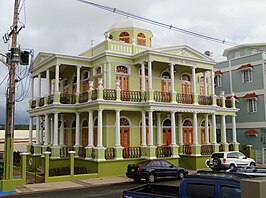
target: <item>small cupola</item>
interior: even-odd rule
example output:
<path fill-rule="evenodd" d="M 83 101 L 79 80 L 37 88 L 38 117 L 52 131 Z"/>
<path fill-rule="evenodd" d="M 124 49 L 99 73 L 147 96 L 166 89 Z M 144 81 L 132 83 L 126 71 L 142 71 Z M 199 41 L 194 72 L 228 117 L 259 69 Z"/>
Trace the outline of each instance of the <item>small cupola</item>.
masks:
<path fill-rule="evenodd" d="M 105 33 L 105 35 L 108 39 L 116 41 L 124 42 L 126 43 L 139 45 L 144 46 L 151 47 L 152 34 L 151 30 L 149 30 L 145 24 L 139 21 L 129 18 L 127 18 L 120 21 L 119 21 L 110 27 Z"/>

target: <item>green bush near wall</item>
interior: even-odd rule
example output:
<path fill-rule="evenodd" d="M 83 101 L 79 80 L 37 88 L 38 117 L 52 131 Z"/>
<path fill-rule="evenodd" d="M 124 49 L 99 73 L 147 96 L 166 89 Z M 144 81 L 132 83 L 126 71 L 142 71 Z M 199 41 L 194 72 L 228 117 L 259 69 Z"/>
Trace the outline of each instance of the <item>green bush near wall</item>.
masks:
<path fill-rule="evenodd" d="M 51 168 L 49 171 L 49 176 L 55 176 L 70 175 L 70 168 L 68 167 L 62 167 L 58 168 Z M 75 176 L 77 174 L 87 174 L 88 172 L 86 168 L 87 167 L 76 167 L 74 168 L 74 172 Z"/>

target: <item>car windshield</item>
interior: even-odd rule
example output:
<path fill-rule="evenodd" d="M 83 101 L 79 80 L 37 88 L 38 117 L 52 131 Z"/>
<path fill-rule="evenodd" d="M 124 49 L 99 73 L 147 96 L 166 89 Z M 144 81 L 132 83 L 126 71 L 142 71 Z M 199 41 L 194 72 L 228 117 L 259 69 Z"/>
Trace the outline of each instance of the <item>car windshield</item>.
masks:
<path fill-rule="evenodd" d="M 211 158 L 223 158 L 224 157 L 224 153 L 214 153 L 214 155 L 213 153 Z"/>

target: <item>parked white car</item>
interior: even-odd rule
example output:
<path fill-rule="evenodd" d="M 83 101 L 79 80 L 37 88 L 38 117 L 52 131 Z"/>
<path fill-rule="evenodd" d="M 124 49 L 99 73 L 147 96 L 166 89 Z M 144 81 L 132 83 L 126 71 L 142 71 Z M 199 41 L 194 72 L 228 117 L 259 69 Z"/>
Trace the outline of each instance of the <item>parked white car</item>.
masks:
<path fill-rule="evenodd" d="M 236 151 L 231 151 L 227 152 L 219 152 L 213 153 L 210 159 L 206 160 L 206 166 L 212 169 L 213 170 L 221 170 L 232 169 L 236 167 L 237 167 L 256 166 L 256 162 L 251 158 L 246 157 L 243 153 Z"/>

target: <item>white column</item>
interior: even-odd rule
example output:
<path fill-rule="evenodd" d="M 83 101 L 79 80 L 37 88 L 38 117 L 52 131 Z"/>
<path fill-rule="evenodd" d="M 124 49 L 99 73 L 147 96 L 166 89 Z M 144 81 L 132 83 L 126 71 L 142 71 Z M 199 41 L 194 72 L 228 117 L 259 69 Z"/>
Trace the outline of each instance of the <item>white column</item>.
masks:
<path fill-rule="evenodd" d="M 183 125 L 182 118 L 182 114 L 179 113 L 178 116 L 178 125 L 179 139 L 179 145 L 183 145 Z"/>
<path fill-rule="evenodd" d="M 162 113 L 156 113 L 157 117 L 157 146 L 161 146 L 162 145 L 162 141 L 161 134 L 162 136 L 161 129 L 161 116 L 160 118 L 161 114 Z"/>
<path fill-rule="evenodd" d="M 60 65 L 58 63 L 55 68 L 56 68 L 55 71 L 55 92 L 59 92 L 59 71 L 60 67 L 59 69 Z"/>
<path fill-rule="evenodd" d="M 213 70 L 211 70 L 211 94 L 214 95 L 215 93 L 215 86 L 214 82 L 215 74 Z"/>
<path fill-rule="evenodd" d="M 51 117 L 50 124 L 50 129 L 51 133 L 49 135 L 49 141 L 50 145 L 53 145 L 54 140 L 53 142 L 54 130 L 54 121 L 53 117 Z"/>
<path fill-rule="evenodd" d="M 89 110 L 89 116 L 88 121 L 89 119 L 88 126 L 88 147 L 92 147 L 93 145 L 93 111 L 91 110 Z"/>
<path fill-rule="evenodd" d="M 50 71 L 48 68 L 46 71 L 46 94 L 49 95 L 50 95 Z"/>
<path fill-rule="evenodd" d="M 144 92 L 145 92 L 145 62 L 142 62 L 141 65 L 141 91 Z"/>
<path fill-rule="evenodd" d="M 49 138 L 48 140 L 50 131 L 49 128 L 49 122 L 50 124 L 49 115 L 47 114 L 45 114 L 45 138 L 44 145 L 48 145 L 49 143 Z"/>
<path fill-rule="evenodd" d="M 60 117 L 60 124 L 61 122 L 60 129 L 60 139 L 59 143 L 60 145 L 64 145 L 64 117 L 63 113 Z"/>
<path fill-rule="evenodd" d="M 38 74 L 38 97 L 41 98 L 41 74 Z"/>
<path fill-rule="evenodd" d="M 171 114 L 171 143 L 172 141 L 171 145 L 176 145 L 176 129 L 175 116 L 175 112 L 172 111 Z"/>
<path fill-rule="evenodd" d="M 216 116 L 213 112 L 212 117 L 212 143 L 215 144 L 217 143 L 216 132 Z"/>
<path fill-rule="evenodd" d="M 196 68 L 194 67 L 192 67 L 192 93 L 195 94 L 196 92 Z"/>
<path fill-rule="evenodd" d="M 79 95 L 80 91 L 80 79 L 81 77 L 80 72 L 81 66 L 78 65 L 77 68 L 77 86 L 76 95 Z"/>
<path fill-rule="evenodd" d="M 115 146 L 117 147 L 121 147 L 120 138 L 120 110 L 116 110 L 116 121 L 115 125 L 116 129 L 116 142 Z"/>
<path fill-rule="evenodd" d="M 152 61 L 148 61 L 148 75 L 149 85 L 149 89 L 152 89 Z"/>
<path fill-rule="evenodd" d="M 75 146 L 80 146 L 80 113 L 78 112 L 76 112 L 76 131 L 74 132 L 76 132 L 75 136 L 76 134 L 75 139 L 76 139 Z"/>
<path fill-rule="evenodd" d="M 104 62 L 103 71 L 104 69 L 103 73 L 104 71 L 103 82 L 104 80 L 103 85 L 104 89 L 106 89 L 107 83 L 107 64 L 108 63 Z"/>
<path fill-rule="evenodd" d="M 208 114 L 206 114 L 205 117 L 205 144 L 209 144 L 209 128 L 208 121 L 209 123 L 208 118 Z"/>
<path fill-rule="evenodd" d="M 98 136 L 97 147 L 102 147 L 103 146 L 102 143 L 102 111 L 104 111 L 99 109 L 98 112 Z"/>
<path fill-rule="evenodd" d="M 145 146 L 146 146 L 146 120 L 145 111 L 142 111 L 142 142 L 141 140 L 142 144 L 140 145 Z"/>
<path fill-rule="evenodd" d="M 110 62 L 106 63 L 108 64 L 108 89 L 111 89 L 111 81 L 112 77 L 111 72 L 111 63 Z"/>
<path fill-rule="evenodd" d="M 207 96 L 208 95 L 207 90 L 207 79 L 206 72 L 203 72 L 203 76 L 204 82 L 203 81 L 204 86 L 203 84 L 204 88 L 204 96 Z"/>
<path fill-rule="evenodd" d="M 194 112 L 193 115 L 193 144 L 196 145 L 198 144 L 198 126 L 197 117 L 197 113 Z"/>
<path fill-rule="evenodd" d="M 36 116 L 36 144 L 39 144 L 40 142 L 40 116 Z"/>
<path fill-rule="evenodd" d="M 29 144 L 32 144 L 33 133 L 32 126 L 33 121 L 33 117 L 30 117 L 29 120 Z"/>
<path fill-rule="evenodd" d="M 40 144 L 43 144 L 43 126 L 44 122 L 43 124 L 43 119 L 44 118 L 40 117 L 40 141 L 39 139 Z"/>
<path fill-rule="evenodd" d="M 174 81 L 174 64 L 172 63 L 170 64 L 170 68 L 171 82 L 171 92 L 175 92 Z"/>
<path fill-rule="evenodd" d="M 53 146 L 58 146 L 58 113 L 56 113 L 58 112 L 54 113 L 54 139 Z"/>
<path fill-rule="evenodd" d="M 31 99 L 34 100 L 34 78 L 35 77 L 31 76 Z"/>
<path fill-rule="evenodd" d="M 232 118 L 232 140 L 234 143 L 237 142 L 236 131 L 236 115 L 233 115 Z"/>
<path fill-rule="evenodd" d="M 221 142 L 224 143 L 226 142 L 226 124 L 225 115 L 221 115 Z"/>
<path fill-rule="evenodd" d="M 153 111 L 149 111 L 149 129 L 148 140 L 148 144 L 149 146 L 153 146 Z"/>

